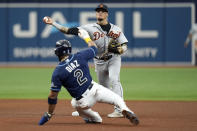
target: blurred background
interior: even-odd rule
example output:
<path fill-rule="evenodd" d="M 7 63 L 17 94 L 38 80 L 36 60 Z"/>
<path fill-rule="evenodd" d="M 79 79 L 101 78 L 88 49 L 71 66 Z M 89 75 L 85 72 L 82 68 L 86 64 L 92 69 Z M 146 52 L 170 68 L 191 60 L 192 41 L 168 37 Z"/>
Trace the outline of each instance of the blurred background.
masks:
<path fill-rule="evenodd" d="M 0 23 L 0 86 L 0 99 L 46 99 L 48 95 L 51 83 L 50 81 L 53 68 L 44 68 L 47 66 L 53 67 L 59 62 L 53 53 L 55 42 L 60 39 L 67 39 L 72 42 L 73 52 L 80 50 L 87 47 L 84 41 L 77 37 L 63 34 L 51 26 L 44 24 L 42 20 L 44 16 L 49 16 L 58 23 L 68 27 L 73 27 L 96 22 L 94 9 L 102 2 L 109 7 L 109 21 L 121 27 L 128 40 L 128 51 L 123 55 L 122 60 L 123 65 L 134 65 L 135 68 L 121 68 L 121 82 L 124 89 L 124 97 L 128 100 L 172 100 L 197 101 L 197 90 L 196 86 L 197 70 L 194 66 L 195 61 L 194 46 L 194 41 L 190 42 L 187 48 L 184 47 L 184 43 L 191 27 L 195 22 L 196 14 L 196 1 L 192 0 L 96 0 L 46 0 L 0 0 L 0 14 L 1 18 Z M 60 98 L 70 99 L 71 97 L 66 91 L 60 92 Z M 93 67 L 90 71 L 95 81 L 98 80 Z M 156 65 L 157 68 L 151 68 L 146 66 L 149 65 Z M 31 67 L 26 68 L 27 65 Z M 172 64 L 176 66 L 171 67 Z M 144 66 L 142 69 L 140 66 Z"/>
<path fill-rule="evenodd" d="M 191 27 L 194 22 L 195 24 L 196 13 L 195 6 L 196 4 L 194 0 L 115 0 L 117 1 L 111 0 L 79 0 L 81 1 L 73 0 L 27 0 L 29 1 L 21 0 L 0 0 L 0 14 L 1 18 L 0 25 L 0 65 L 6 65 L 20 63 L 25 64 L 29 64 L 49 63 L 58 62 L 53 52 L 55 42 L 60 39 L 67 39 L 73 43 L 73 51 L 75 52 L 81 49 L 86 48 L 86 44 L 81 44 L 83 41 L 76 37 L 70 35 L 66 35 L 60 32 L 51 26 L 47 25 L 42 22 L 42 18 L 45 16 L 50 16 L 57 22 L 68 27 L 72 27 L 95 22 L 95 7 L 100 3 L 106 4 L 109 8 L 109 21 L 121 27 L 129 42 L 128 45 L 128 51 L 122 56 L 122 62 L 126 64 L 136 64 L 145 65 L 149 64 L 160 65 L 194 65 L 195 61 L 194 48 L 193 44 L 189 44 L 188 48 L 184 48 L 184 43 Z"/>

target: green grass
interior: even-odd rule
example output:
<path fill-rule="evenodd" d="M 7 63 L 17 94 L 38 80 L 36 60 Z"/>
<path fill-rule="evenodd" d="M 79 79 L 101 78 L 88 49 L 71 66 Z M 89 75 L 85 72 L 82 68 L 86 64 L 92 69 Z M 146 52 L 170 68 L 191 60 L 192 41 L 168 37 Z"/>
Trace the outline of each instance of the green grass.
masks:
<path fill-rule="evenodd" d="M 130 69 L 122 69 L 121 72 L 121 81 L 124 88 L 124 93 L 125 99 L 140 100 L 171 100 L 196 101 L 197 99 L 197 69 L 195 68 L 132 68 Z"/>
<path fill-rule="evenodd" d="M 121 82 L 124 89 L 124 98 L 127 100 L 167 100 L 190 101 L 197 101 L 197 68 L 121 68 Z M 0 99 L 47 99 L 50 89 L 50 83 L 51 75 L 53 71 L 53 68 L 0 68 Z M 63 99 L 71 99 L 70 95 L 67 92 L 63 87 L 58 98 Z M 93 68 L 91 72 L 93 79 L 97 81 L 96 75 Z"/>

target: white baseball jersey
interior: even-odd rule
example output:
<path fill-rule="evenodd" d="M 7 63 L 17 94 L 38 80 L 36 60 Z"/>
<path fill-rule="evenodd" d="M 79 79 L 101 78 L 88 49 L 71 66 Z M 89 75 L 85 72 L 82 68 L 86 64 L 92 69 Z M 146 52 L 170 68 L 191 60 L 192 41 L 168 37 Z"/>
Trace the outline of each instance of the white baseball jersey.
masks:
<path fill-rule="evenodd" d="M 190 32 L 188 33 L 192 34 L 192 38 L 195 40 L 197 40 L 197 24 L 193 24 L 191 30 L 190 28 Z"/>
<path fill-rule="evenodd" d="M 108 44 L 111 38 L 113 38 L 117 40 L 120 44 L 127 42 L 128 42 L 128 41 L 125 36 L 124 34 L 119 27 L 115 25 L 110 23 L 111 27 L 111 30 L 110 28 L 108 35 L 106 31 L 103 31 L 101 27 L 96 23 L 92 23 L 94 24 L 89 24 L 78 27 L 79 29 L 82 28 L 86 30 L 89 34 L 91 38 L 96 44 L 98 48 L 98 55 L 96 56 L 100 56 L 103 53 L 107 51 Z"/>
<path fill-rule="evenodd" d="M 196 44 L 197 38 L 197 24 L 193 24 L 191 30 L 190 28 L 190 32 L 188 33 L 192 34 L 192 39 L 196 42 L 194 44 L 195 52 L 197 52 L 197 42 Z"/>

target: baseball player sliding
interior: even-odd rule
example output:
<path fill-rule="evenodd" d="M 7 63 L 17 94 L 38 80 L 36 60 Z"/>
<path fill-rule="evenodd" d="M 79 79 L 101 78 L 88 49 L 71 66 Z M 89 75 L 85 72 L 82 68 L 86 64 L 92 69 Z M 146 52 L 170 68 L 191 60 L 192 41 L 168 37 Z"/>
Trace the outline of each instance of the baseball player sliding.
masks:
<path fill-rule="evenodd" d="M 127 45 L 128 41 L 123 33 L 120 28 L 113 24 L 108 22 L 108 8 L 105 4 L 101 4 L 94 10 L 96 11 L 96 15 L 97 23 L 91 24 L 83 25 L 79 27 L 70 28 L 64 27 L 57 23 L 52 21 L 51 17 L 47 17 L 47 21 L 44 22 L 47 24 L 51 24 L 62 32 L 66 34 L 78 35 L 78 31 L 81 29 L 85 29 L 89 34 L 92 41 L 93 40 L 94 41 L 98 48 L 98 52 L 94 59 L 95 67 L 95 71 L 96 71 L 99 83 L 100 84 L 110 89 L 121 97 L 123 98 L 123 90 L 122 86 L 120 82 L 120 78 L 121 58 L 121 54 L 123 54 L 127 49 Z M 108 114 L 108 117 L 123 117 L 120 108 L 115 106 L 114 108 L 114 112 L 110 114 Z M 72 114 L 76 115 L 79 113 L 75 112 Z"/>
<path fill-rule="evenodd" d="M 115 106 L 119 107 L 121 112 L 123 116 L 130 120 L 134 125 L 138 125 L 139 121 L 136 115 L 126 105 L 122 98 L 110 90 L 97 83 L 93 81 L 89 71 L 88 62 L 89 60 L 94 58 L 97 55 L 98 51 L 96 44 L 90 39 L 88 32 L 83 29 L 79 29 L 78 34 L 81 38 L 85 40 L 89 47 L 88 49 L 79 52 L 75 54 L 71 54 L 72 47 L 70 42 L 66 40 L 60 40 L 56 42 L 56 46 L 55 53 L 58 57 L 60 62 L 56 67 L 53 73 L 51 81 L 51 91 L 48 97 L 48 112 L 45 112 L 40 121 L 39 120 L 39 125 L 42 125 L 49 121 L 54 114 L 54 112 L 57 102 L 57 98 L 58 94 L 61 89 L 61 86 L 64 86 L 73 98 L 71 102 L 72 106 L 75 108 L 86 123 L 102 123 L 102 119 L 98 112 L 93 111 L 91 108 L 97 101 L 115 105 Z"/>

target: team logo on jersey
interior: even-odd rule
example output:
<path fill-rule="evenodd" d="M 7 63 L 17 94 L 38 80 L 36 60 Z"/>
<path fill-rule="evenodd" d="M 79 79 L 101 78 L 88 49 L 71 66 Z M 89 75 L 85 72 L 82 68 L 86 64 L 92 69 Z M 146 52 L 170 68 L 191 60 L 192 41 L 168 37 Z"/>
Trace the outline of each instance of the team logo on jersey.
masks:
<path fill-rule="evenodd" d="M 121 32 L 115 33 L 112 31 L 111 31 L 106 35 L 109 36 L 111 38 L 112 38 L 116 39 L 120 36 Z M 105 36 L 105 34 L 103 33 L 98 32 L 94 32 L 93 35 L 94 36 L 93 40 L 98 40 L 100 38 Z"/>
<path fill-rule="evenodd" d="M 115 33 L 112 31 L 110 31 L 107 35 L 111 38 L 117 39 L 120 35 L 121 32 Z"/>
<path fill-rule="evenodd" d="M 100 39 L 100 38 L 105 36 L 105 34 L 103 33 L 98 32 L 94 32 L 93 34 L 94 36 L 93 40 L 97 40 Z M 112 31 L 111 31 L 106 35 L 109 36 L 111 38 L 117 39 L 120 35 L 121 32 L 115 33 Z"/>
<path fill-rule="evenodd" d="M 100 38 L 105 36 L 105 34 L 103 33 L 98 32 L 94 32 L 93 35 L 94 36 L 93 40 L 98 40 Z"/>

